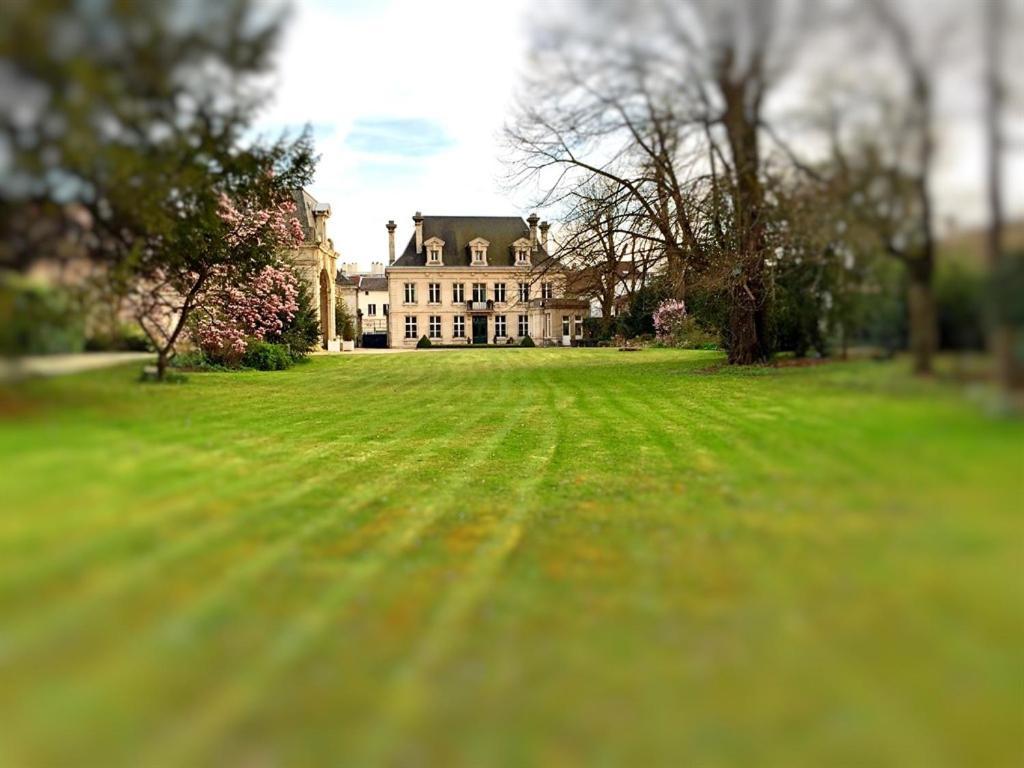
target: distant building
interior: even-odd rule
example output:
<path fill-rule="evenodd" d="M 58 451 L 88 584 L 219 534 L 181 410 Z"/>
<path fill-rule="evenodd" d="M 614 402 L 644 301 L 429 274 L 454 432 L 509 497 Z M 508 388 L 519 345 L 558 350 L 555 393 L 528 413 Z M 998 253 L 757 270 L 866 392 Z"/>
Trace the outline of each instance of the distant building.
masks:
<path fill-rule="evenodd" d="M 548 224 L 532 214 L 526 222 L 519 217 L 424 216 L 418 212 L 414 215 L 415 233 L 400 256 L 395 259 L 394 222 L 388 222 L 389 244 L 389 265 L 386 270 L 388 295 L 388 331 L 390 347 L 413 347 L 423 335 L 436 344 L 514 344 L 529 334 L 537 344 L 567 345 L 583 336 L 583 319 L 589 314 L 589 301 L 566 296 L 566 269 L 546 251 Z"/>

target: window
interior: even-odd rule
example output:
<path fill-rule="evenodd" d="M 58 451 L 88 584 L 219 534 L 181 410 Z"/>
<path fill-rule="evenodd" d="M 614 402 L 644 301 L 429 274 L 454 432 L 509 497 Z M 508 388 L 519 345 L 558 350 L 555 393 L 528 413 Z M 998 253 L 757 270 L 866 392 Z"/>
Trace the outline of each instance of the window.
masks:
<path fill-rule="evenodd" d="M 576 315 L 574 318 L 574 336 L 577 338 L 581 338 L 583 334 L 583 321 L 582 316 Z"/>
<path fill-rule="evenodd" d="M 452 287 L 452 301 L 457 304 L 465 301 L 464 296 L 464 283 L 455 283 Z"/>
<path fill-rule="evenodd" d="M 518 337 L 524 337 L 529 335 L 529 330 L 528 315 L 524 314 L 518 314 Z"/>
<path fill-rule="evenodd" d="M 436 315 L 429 316 L 428 332 L 431 339 L 439 339 L 441 336 L 441 316 Z"/>
<path fill-rule="evenodd" d="M 457 315 L 453 317 L 453 338 L 465 338 L 465 317 L 461 315 Z"/>
<path fill-rule="evenodd" d="M 441 264 L 441 250 L 438 248 L 431 248 L 428 252 L 428 263 L 432 265 L 437 265 Z"/>
<path fill-rule="evenodd" d="M 518 294 L 520 302 L 528 302 L 530 298 L 530 283 L 522 282 L 518 284 Z"/>
<path fill-rule="evenodd" d="M 414 316 L 405 316 L 405 339 L 416 339 L 418 335 L 417 330 L 417 318 Z"/>
<path fill-rule="evenodd" d="M 486 251 L 481 249 L 474 249 L 472 263 L 475 265 L 486 265 Z"/>
<path fill-rule="evenodd" d="M 552 299 L 552 284 L 549 282 L 543 282 L 541 285 L 541 295 L 542 299 Z"/>
<path fill-rule="evenodd" d="M 404 302 L 407 304 L 415 304 L 417 300 L 416 297 L 416 287 L 415 283 L 404 283 Z"/>
<path fill-rule="evenodd" d="M 570 317 L 567 315 L 562 315 L 562 333 L 563 337 L 570 335 Z"/>
<path fill-rule="evenodd" d="M 376 316 L 376 304 L 371 303 L 368 304 L 367 313 L 368 316 Z"/>
<path fill-rule="evenodd" d="M 382 307 L 382 311 L 384 316 L 387 316 L 389 311 L 389 305 L 387 304 L 383 304 Z"/>
<path fill-rule="evenodd" d="M 494 301 L 504 303 L 506 299 L 506 283 L 494 283 Z"/>
<path fill-rule="evenodd" d="M 473 283 L 472 290 L 472 300 L 475 302 L 482 302 L 486 301 L 486 283 Z"/>
<path fill-rule="evenodd" d="M 506 337 L 506 315 L 495 315 L 495 335 L 498 337 Z"/>
<path fill-rule="evenodd" d="M 435 304 L 439 304 L 441 300 L 441 287 L 439 283 L 429 283 L 428 288 L 428 303 Z"/>
<path fill-rule="evenodd" d="M 517 246 L 516 251 L 516 266 L 527 266 L 530 264 L 529 249 Z"/>

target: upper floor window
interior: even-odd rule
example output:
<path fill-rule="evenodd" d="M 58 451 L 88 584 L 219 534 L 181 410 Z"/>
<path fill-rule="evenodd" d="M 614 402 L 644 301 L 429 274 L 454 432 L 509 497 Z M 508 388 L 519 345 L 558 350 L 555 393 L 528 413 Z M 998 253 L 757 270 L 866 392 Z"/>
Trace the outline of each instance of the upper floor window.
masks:
<path fill-rule="evenodd" d="M 443 261 L 442 256 L 442 252 L 445 242 L 436 236 L 428 239 L 424 242 L 427 254 L 427 264 L 433 266 L 442 265 Z"/>
<path fill-rule="evenodd" d="M 524 237 L 518 239 L 511 245 L 514 253 L 516 266 L 530 266 L 530 256 L 531 242 L 528 238 Z"/>
<path fill-rule="evenodd" d="M 372 304 L 368 304 L 367 311 L 368 316 L 376 316 L 376 304 L 370 303 Z"/>
<path fill-rule="evenodd" d="M 552 286 L 551 282 L 543 282 L 541 285 L 541 297 L 544 299 L 550 299 L 553 297 Z"/>
<path fill-rule="evenodd" d="M 471 254 L 471 264 L 475 266 L 487 266 L 487 251 L 490 244 L 486 239 L 477 237 L 469 242 L 469 246 Z"/>
<path fill-rule="evenodd" d="M 416 303 L 416 287 L 415 283 L 404 283 L 404 302 L 408 304 L 412 304 Z"/>
<path fill-rule="evenodd" d="M 475 302 L 482 302 L 486 301 L 486 283 L 473 283 L 472 292 L 472 300 Z"/>
<path fill-rule="evenodd" d="M 506 301 L 506 283 L 494 283 L 494 301 L 497 302 L 502 302 L 502 303 Z"/>
<path fill-rule="evenodd" d="M 383 315 L 387 316 L 388 314 L 388 304 L 384 304 L 383 303 L 382 308 Z"/>
<path fill-rule="evenodd" d="M 518 283 L 518 296 L 520 302 L 525 302 L 529 301 L 530 297 L 530 284 L 525 282 Z"/>
<path fill-rule="evenodd" d="M 464 294 L 464 283 L 454 283 L 452 287 L 452 301 L 457 304 L 465 301 Z"/>
<path fill-rule="evenodd" d="M 432 304 L 437 304 L 441 302 L 441 287 L 440 283 L 429 283 L 428 288 L 428 302 Z"/>

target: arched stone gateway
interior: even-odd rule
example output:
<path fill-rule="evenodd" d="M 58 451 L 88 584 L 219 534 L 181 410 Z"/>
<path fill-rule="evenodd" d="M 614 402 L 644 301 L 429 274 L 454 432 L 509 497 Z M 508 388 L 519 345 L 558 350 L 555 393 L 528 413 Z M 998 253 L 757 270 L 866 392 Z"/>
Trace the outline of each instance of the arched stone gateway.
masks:
<path fill-rule="evenodd" d="M 338 255 L 326 233 L 326 221 L 331 212 L 329 204 L 319 203 L 304 190 L 295 190 L 294 197 L 296 208 L 296 217 L 300 223 L 304 234 L 304 243 L 290 253 L 291 259 L 301 277 L 305 282 L 313 300 L 318 317 L 322 348 L 333 351 L 340 351 L 341 345 L 335 326 L 336 293 L 334 276 L 337 272 Z"/>

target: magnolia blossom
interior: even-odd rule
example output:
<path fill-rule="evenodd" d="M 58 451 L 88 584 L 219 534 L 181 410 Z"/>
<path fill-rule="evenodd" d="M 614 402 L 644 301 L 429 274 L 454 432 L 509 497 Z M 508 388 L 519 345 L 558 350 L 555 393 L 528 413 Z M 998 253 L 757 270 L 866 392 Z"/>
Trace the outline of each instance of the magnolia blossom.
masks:
<path fill-rule="evenodd" d="M 296 276 L 284 265 L 266 266 L 250 279 L 241 283 L 235 283 L 222 271 L 214 274 L 193 323 L 192 336 L 197 345 L 213 358 L 235 361 L 245 353 L 248 339 L 261 339 L 281 333 L 298 311 L 298 284 Z"/>
<path fill-rule="evenodd" d="M 686 319 L 686 311 L 685 304 L 682 300 L 668 299 L 661 302 L 653 314 L 653 320 L 658 341 L 668 342 Z"/>
<path fill-rule="evenodd" d="M 228 195 L 221 193 L 218 214 L 229 227 L 227 238 L 229 246 L 236 247 L 252 243 L 261 244 L 268 242 L 282 248 L 296 247 L 305 240 L 301 224 L 296 217 L 297 208 L 292 200 L 284 200 L 277 205 L 269 208 L 261 208 L 234 201 Z"/>

